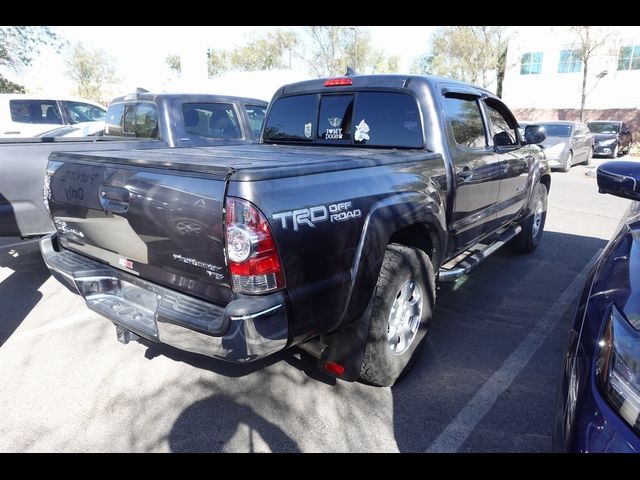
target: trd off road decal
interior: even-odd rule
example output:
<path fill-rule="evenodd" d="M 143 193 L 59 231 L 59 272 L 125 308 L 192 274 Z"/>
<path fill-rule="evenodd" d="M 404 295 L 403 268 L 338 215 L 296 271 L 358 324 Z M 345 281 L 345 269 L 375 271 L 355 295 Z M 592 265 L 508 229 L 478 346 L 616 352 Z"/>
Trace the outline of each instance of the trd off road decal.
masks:
<path fill-rule="evenodd" d="M 279 212 L 272 215 L 273 220 L 280 220 L 282 228 L 286 230 L 293 224 L 293 231 L 298 231 L 300 226 L 305 225 L 309 227 L 315 228 L 317 223 L 328 221 L 333 222 L 340 222 L 361 217 L 362 213 L 360 209 L 352 208 L 352 202 L 341 202 L 326 206 L 322 205 L 290 211 Z"/>

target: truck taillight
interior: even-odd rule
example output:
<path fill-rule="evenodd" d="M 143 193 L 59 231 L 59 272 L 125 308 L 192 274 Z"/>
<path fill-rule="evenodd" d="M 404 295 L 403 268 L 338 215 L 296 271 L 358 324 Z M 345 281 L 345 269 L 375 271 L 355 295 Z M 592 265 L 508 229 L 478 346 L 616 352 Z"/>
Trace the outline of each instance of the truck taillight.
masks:
<path fill-rule="evenodd" d="M 270 228 L 266 220 L 256 207 L 248 201 L 228 196 L 226 204 L 226 233 L 227 253 L 234 290 L 239 293 L 252 294 L 269 292 L 283 287 L 284 283 L 281 266 L 276 247 Z"/>

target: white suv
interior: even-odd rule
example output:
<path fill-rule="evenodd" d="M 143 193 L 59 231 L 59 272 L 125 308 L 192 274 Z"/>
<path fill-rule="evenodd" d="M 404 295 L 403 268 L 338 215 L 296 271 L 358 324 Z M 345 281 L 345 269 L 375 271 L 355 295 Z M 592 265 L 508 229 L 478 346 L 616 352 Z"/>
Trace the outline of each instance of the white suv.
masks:
<path fill-rule="evenodd" d="M 45 132 L 69 125 L 74 125 L 74 136 L 83 136 L 95 134 L 103 129 L 106 108 L 98 103 L 80 99 L 53 99 L 47 96 L 26 94 L 0 94 L 0 137 L 27 137 L 42 136 Z"/>

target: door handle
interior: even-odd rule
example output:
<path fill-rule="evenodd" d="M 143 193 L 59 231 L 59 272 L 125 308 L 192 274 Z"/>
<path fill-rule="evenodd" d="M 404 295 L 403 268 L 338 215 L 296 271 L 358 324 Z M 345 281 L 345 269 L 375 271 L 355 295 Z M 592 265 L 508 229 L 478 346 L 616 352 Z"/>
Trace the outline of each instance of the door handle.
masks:
<path fill-rule="evenodd" d="M 128 210 L 130 198 L 130 192 L 125 188 L 106 186 L 102 185 L 99 190 L 99 199 L 101 207 L 106 211 L 110 211 L 116 213 L 124 213 Z"/>
<path fill-rule="evenodd" d="M 458 175 L 461 180 L 461 181 L 465 183 L 470 181 L 473 177 L 473 171 L 467 167 L 464 167 L 463 170 L 458 173 Z"/>

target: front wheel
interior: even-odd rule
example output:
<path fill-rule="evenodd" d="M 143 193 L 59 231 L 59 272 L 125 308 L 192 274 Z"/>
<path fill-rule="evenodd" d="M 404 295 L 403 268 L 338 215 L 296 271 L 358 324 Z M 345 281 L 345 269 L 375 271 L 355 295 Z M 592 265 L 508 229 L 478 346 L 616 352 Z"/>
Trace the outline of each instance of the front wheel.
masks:
<path fill-rule="evenodd" d="M 529 253 L 534 251 L 537 247 L 543 234 L 547 211 L 547 199 L 548 193 L 547 188 L 543 183 L 538 183 L 536 187 L 532 211 L 521 224 L 522 230 L 514 239 L 511 243 L 511 248 L 515 251 L 523 253 Z"/>
<path fill-rule="evenodd" d="M 376 287 L 367 343 L 365 349 L 360 375 L 362 381 L 377 386 L 392 386 L 400 376 L 412 366 L 417 351 L 428 330 L 435 300 L 435 277 L 433 267 L 428 256 L 420 250 L 396 244 L 392 244 L 387 247 Z"/>
<path fill-rule="evenodd" d="M 573 162 L 573 153 L 574 152 L 570 151 L 569 152 L 562 168 L 562 171 L 566 173 L 569 172 Z"/>
<path fill-rule="evenodd" d="M 618 157 L 619 153 L 619 146 L 620 145 L 616 144 L 610 158 L 615 159 Z"/>

